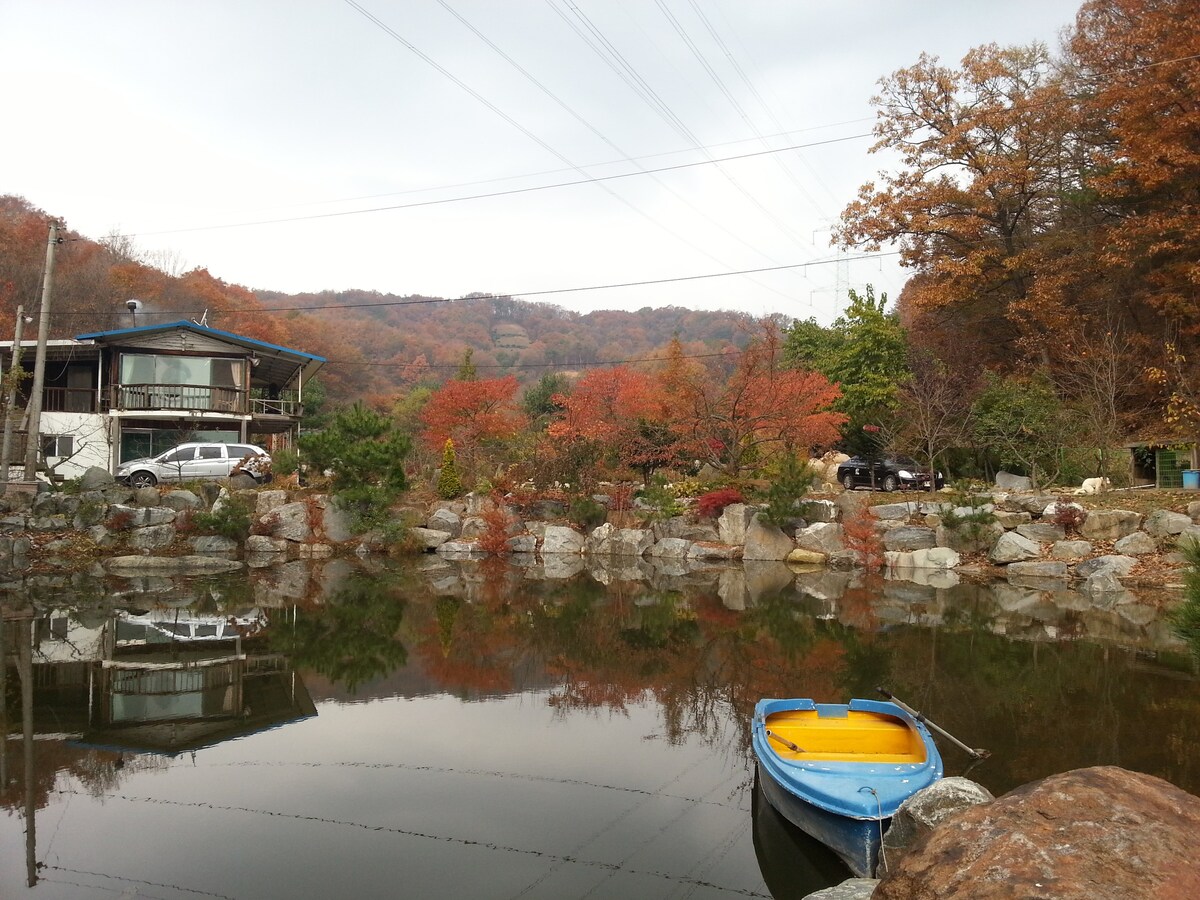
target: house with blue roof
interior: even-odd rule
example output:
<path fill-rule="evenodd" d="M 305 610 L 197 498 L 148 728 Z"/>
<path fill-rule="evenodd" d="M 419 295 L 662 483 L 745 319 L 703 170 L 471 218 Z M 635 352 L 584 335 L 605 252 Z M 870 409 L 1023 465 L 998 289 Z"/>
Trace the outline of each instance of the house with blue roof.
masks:
<path fill-rule="evenodd" d="M 325 363 L 322 357 L 186 321 L 165 323 L 78 335 L 75 339 L 48 341 L 40 434 L 41 458 L 55 478 L 73 478 L 94 465 L 113 471 L 121 462 L 158 454 L 187 440 L 259 444 L 270 451 L 294 446 L 302 414 L 305 387 Z M 22 341 L 21 364 L 31 371 L 36 342 Z M 0 359 L 7 373 L 12 363 L 13 342 L 0 342 Z"/>

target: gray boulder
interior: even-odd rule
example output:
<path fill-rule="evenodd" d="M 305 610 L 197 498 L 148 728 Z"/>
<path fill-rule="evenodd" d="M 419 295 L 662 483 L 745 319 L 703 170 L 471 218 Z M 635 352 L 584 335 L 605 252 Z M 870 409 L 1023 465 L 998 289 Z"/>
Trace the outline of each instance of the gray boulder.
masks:
<path fill-rule="evenodd" d="M 1160 509 L 1153 512 L 1147 517 L 1143 527 L 1146 532 L 1156 537 L 1165 537 L 1171 535 L 1178 535 L 1194 523 L 1188 515 Z"/>
<path fill-rule="evenodd" d="M 1053 543 L 1065 539 L 1065 529 L 1061 526 L 1050 523 L 1032 523 L 1017 526 L 1015 530 L 1020 536 L 1042 543 Z"/>
<path fill-rule="evenodd" d="M 818 522 L 796 532 L 796 546 L 800 549 L 822 554 L 826 554 L 844 549 L 844 532 L 842 526 L 837 523 Z"/>
<path fill-rule="evenodd" d="M 582 534 L 569 527 L 556 525 L 548 525 L 545 530 L 542 541 L 541 553 L 545 556 L 552 555 L 580 555 L 583 551 L 585 544 L 585 539 Z"/>
<path fill-rule="evenodd" d="M 879 870 L 881 874 L 894 870 L 902 858 L 918 839 L 929 833 L 956 814 L 971 807 L 992 802 L 995 798 L 987 789 L 969 779 L 949 775 L 908 798 L 901 804 L 884 835 Z"/>
<path fill-rule="evenodd" d="M 452 535 L 447 532 L 431 528 L 417 527 L 411 527 L 407 532 L 415 543 L 425 551 L 433 551 L 452 539 Z"/>
<path fill-rule="evenodd" d="M 900 526 L 886 531 L 883 536 L 883 547 L 889 551 L 909 551 L 934 548 L 937 544 L 936 533 L 933 529 L 919 526 Z"/>
<path fill-rule="evenodd" d="M 1069 563 L 1083 560 L 1090 556 L 1093 550 L 1091 542 L 1081 540 L 1057 541 L 1051 548 L 1050 556 L 1055 559 L 1063 560 Z"/>
<path fill-rule="evenodd" d="M 257 492 L 255 499 L 255 514 L 259 519 L 289 502 L 287 491 L 274 489 Z"/>
<path fill-rule="evenodd" d="M 1114 548 L 1120 555 L 1137 556 L 1158 552 L 1158 545 L 1154 538 L 1145 532 L 1138 531 L 1120 539 L 1114 543 Z"/>
<path fill-rule="evenodd" d="M 1136 559 L 1122 555 L 1104 555 L 1081 563 L 1076 566 L 1075 572 L 1078 577 L 1085 579 L 1098 572 L 1109 571 L 1118 577 L 1128 576 L 1136 564 Z"/>
<path fill-rule="evenodd" d="M 1020 561 L 1040 558 L 1041 554 L 1040 545 L 1013 532 L 1006 532 L 998 538 L 989 555 L 991 562 L 1002 565 Z"/>
<path fill-rule="evenodd" d="M 278 507 L 258 520 L 261 526 L 266 527 L 271 537 L 299 543 L 309 543 L 313 537 L 309 519 L 309 508 L 306 502 L 291 502 Z"/>
<path fill-rule="evenodd" d="M 161 505 L 177 512 L 189 509 L 195 510 L 203 508 L 203 502 L 200 497 L 191 491 L 182 489 L 170 491 L 161 497 Z"/>
<path fill-rule="evenodd" d="M 271 554 L 286 553 L 288 548 L 288 542 L 283 539 L 270 537 L 265 535 L 256 535 L 252 534 L 246 539 L 245 547 L 247 554 Z"/>
<path fill-rule="evenodd" d="M 667 559 L 685 559 L 693 542 L 682 538 L 669 537 L 660 539 L 647 551 L 651 557 Z"/>
<path fill-rule="evenodd" d="M 195 553 L 200 554 L 216 554 L 233 553 L 238 550 L 238 544 L 235 540 L 218 535 L 202 535 L 192 539 L 191 543 Z"/>
<path fill-rule="evenodd" d="M 1021 577 L 1034 578 L 1056 578 L 1065 579 L 1069 573 L 1067 562 L 1059 560 L 1026 560 L 1013 562 L 1007 565 L 1005 572 L 1007 578 Z"/>
<path fill-rule="evenodd" d="M 990 551 L 1005 529 L 998 522 L 982 523 L 973 523 L 969 522 L 953 527 L 939 525 L 935 530 L 936 545 L 949 548 L 961 553 Z"/>
<path fill-rule="evenodd" d="M 1083 538 L 1093 541 L 1115 541 L 1136 531 L 1141 521 L 1141 515 L 1135 511 L 1114 509 L 1092 509 L 1080 529 L 1080 534 Z"/>
<path fill-rule="evenodd" d="M 176 533 L 174 526 L 170 524 L 162 524 L 133 529 L 129 534 L 128 539 L 129 547 L 137 549 L 148 550 L 159 549 L 170 545 L 174 540 Z"/>
<path fill-rule="evenodd" d="M 794 542 L 779 527 L 762 521 L 756 516 L 746 527 L 743 556 L 743 560 L 763 560 L 780 561 L 785 560 L 795 547 Z"/>
<path fill-rule="evenodd" d="M 1007 530 L 1014 529 L 1023 524 L 1029 524 L 1032 520 L 1032 513 L 1025 511 L 996 510 L 994 514 L 997 522 L 1001 527 Z"/>
<path fill-rule="evenodd" d="M 684 517 L 673 517 L 668 519 L 653 523 L 652 529 L 656 540 L 662 540 L 668 538 L 679 538 L 689 541 L 708 541 L 715 542 L 719 540 L 719 536 L 717 528 L 714 524 L 705 522 L 690 522 Z"/>
<path fill-rule="evenodd" d="M 136 490 L 134 494 L 133 501 L 137 506 L 148 507 L 157 507 L 161 505 L 161 496 L 156 488 L 151 487 L 147 487 Z"/>
<path fill-rule="evenodd" d="M 214 574 L 242 570 L 242 562 L 211 556 L 194 555 L 163 557 L 137 555 L 113 557 L 103 561 L 104 568 L 111 572 L 154 572 L 204 574 Z"/>
<path fill-rule="evenodd" d="M 1022 491 L 1027 491 L 1032 490 L 1033 486 L 1031 479 L 1027 477 L 1001 471 L 996 474 L 995 482 L 995 486 L 1003 490 Z"/>
<path fill-rule="evenodd" d="M 448 533 L 453 537 L 458 537 L 462 532 L 462 517 L 450 509 L 440 508 L 431 513 L 426 523 L 427 528 Z"/>
<path fill-rule="evenodd" d="M 806 895 L 805 900 L 870 900 L 879 881 L 875 879 L 859 878 L 850 878 L 838 884 Z"/>
<path fill-rule="evenodd" d="M 115 478 L 108 470 L 94 466 L 86 469 L 79 479 L 79 486 L 82 491 L 99 490 L 115 485 Z"/>
<path fill-rule="evenodd" d="M 753 510 L 746 505 L 741 503 L 727 505 L 718 520 L 718 534 L 720 542 L 728 544 L 744 544 L 748 527 L 753 516 Z"/>

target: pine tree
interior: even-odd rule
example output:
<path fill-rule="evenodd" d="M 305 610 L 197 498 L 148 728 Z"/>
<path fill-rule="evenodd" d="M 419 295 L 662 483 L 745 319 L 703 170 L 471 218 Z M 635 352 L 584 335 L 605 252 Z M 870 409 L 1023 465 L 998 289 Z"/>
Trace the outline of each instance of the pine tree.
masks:
<path fill-rule="evenodd" d="M 461 496 L 463 492 L 461 477 L 457 466 L 454 445 L 452 439 L 447 439 L 444 446 L 442 465 L 437 484 L 437 494 L 444 499 L 451 499 Z"/>

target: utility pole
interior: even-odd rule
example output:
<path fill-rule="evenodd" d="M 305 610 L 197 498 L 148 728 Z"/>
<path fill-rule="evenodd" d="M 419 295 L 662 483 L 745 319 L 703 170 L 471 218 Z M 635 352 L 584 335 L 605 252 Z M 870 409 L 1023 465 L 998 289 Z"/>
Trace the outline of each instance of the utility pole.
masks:
<path fill-rule="evenodd" d="M 12 434 L 14 425 L 14 408 L 17 388 L 16 379 L 12 374 L 20 369 L 21 343 L 23 338 L 24 316 L 24 305 L 18 305 L 16 312 L 16 320 L 9 386 L 5 400 L 5 416 L 2 443 L 0 447 L 0 491 L 6 489 L 10 474 Z"/>
<path fill-rule="evenodd" d="M 39 321 L 39 329 L 35 360 L 33 383 L 27 409 L 27 426 L 24 480 L 29 483 L 35 480 L 40 446 L 40 421 L 42 409 L 42 395 L 44 387 L 46 354 L 50 317 L 51 289 L 55 247 L 60 242 L 57 222 L 50 222 Z"/>

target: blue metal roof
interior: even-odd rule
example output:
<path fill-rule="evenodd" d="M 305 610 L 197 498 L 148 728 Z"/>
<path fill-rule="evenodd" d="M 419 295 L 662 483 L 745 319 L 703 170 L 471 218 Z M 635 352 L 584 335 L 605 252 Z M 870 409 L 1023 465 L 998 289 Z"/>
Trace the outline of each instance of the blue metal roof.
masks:
<path fill-rule="evenodd" d="M 93 340 L 156 332 L 182 328 L 195 332 L 231 340 L 245 346 L 267 350 L 284 352 L 301 358 L 324 363 L 328 361 L 323 357 L 290 348 L 272 344 L 229 332 L 198 325 L 190 321 L 182 320 L 172 323 L 160 324 L 77 335 L 76 340 Z"/>

